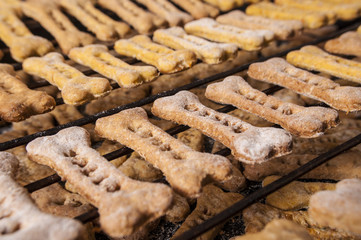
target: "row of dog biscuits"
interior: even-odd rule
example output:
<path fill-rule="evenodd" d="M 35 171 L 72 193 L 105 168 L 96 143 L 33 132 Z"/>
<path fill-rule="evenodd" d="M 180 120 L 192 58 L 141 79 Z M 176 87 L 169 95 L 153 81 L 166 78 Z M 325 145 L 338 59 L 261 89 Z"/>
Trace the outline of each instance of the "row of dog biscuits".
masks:
<path fill-rule="evenodd" d="M 191 14 L 194 19 L 198 19 L 206 17 L 211 17 L 213 18 L 219 15 L 219 10 L 215 7 L 200 0 L 172 0 L 173 2 Z"/>
<path fill-rule="evenodd" d="M 326 42 L 325 47 L 324 45 L 325 50 L 331 53 L 338 54 L 354 56 L 361 57 L 361 33 L 360 33 L 356 31 L 351 31 L 343 34 L 339 37 L 335 39 L 332 39 Z"/>

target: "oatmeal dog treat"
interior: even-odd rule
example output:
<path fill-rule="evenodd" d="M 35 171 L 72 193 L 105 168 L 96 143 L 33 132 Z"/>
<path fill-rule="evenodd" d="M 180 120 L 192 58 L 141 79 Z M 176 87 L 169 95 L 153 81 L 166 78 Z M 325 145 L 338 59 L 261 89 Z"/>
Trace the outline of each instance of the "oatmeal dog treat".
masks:
<path fill-rule="evenodd" d="M 238 108 L 255 114 L 269 121 L 280 125 L 285 129 L 294 135 L 306 138 L 310 138 L 319 136 L 323 134 L 326 129 L 337 126 L 339 120 L 337 111 L 328 108 L 318 107 L 304 107 L 294 104 L 286 102 L 272 96 L 268 96 L 262 92 L 251 87 L 243 78 L 236 76 L 231 76 L 226 78 L 221 82 L 208 85 L 205 96 L 214 101 L 225 104 L 230 104 Z"/>
<path fill-rule="evenodd" d="M 50 53 L 43 57 L 36 57 L 28 58 L 23 64 L 23 69 L 28 73 L 45 79 L 50 83 L 58 87 L 61 91 L 65 104 L 79 105 L 99 97 L 106 95 L 112 90 L 109 82 L 106 78 L 88 77 L 73 67 L 65 63 L 64 58 L 59 53 L 55 53 Z"/>
<path fill-rule="evenodd" d="M 309 45 L 304 47 L 299 50 L 293 51 L 287 54 L 287 61 L 293 65 L 310 70 L 318 71 L 325 73 L 347 80 L 356 82 L 361 84 L 361 63 L 336 56 L 327 53 L 318 47 Z"/>
<path fill-rule="evenodd" d="M 340 37 L 327 41 L 325 45 L 325 50 L 331 53 L 338 54 L 348 55 L 361 57 L 361 33 L 353 31 L 343 33 Z"/>
<path fill-rule="evenodd" d="M 19 62 L 21 62 L 27 58 L 33 56 L 41 56 L 53 50 L 53 46 L 51 42 L 43 38 L 38 36 L 34 36 L 28 29 L 25 25 L 18 17 L 13 9 L 5 6 L 0 6 L 0 39 L 9 47 L 12 58 Z"/>
<path fill-rule="evenodd" d="M 297 20 L 301 21 L 306 28 L 314 29 L 319 28 L 328 24 L 328 17 L 325 13 L 319 12 L 304 10 L 293 7 L 282 5 L 277 5 L 273 3 L 267 2 L 261 2 L 254 4 L 250 5 L 246 10 L 246 14 L 250 15 L 261 16 L 274 19 L 285 20 Z"/>
<path fill-rule="evenodd" d="M 158 27 L 165 26 L 166 22 L 164 19 L 144 10 L 144 9 L 138 6 L 133 2 L 129 0 L 98 0 L 98 3 L 103 7 L 110 10 L 115 12 L 119 17 L 132 26 L 140 33 L 145 34 L 149 33 Z"/>
<path fill-rule="evenodd" d="M 279 20 L 258 16 L 250 16 L 239 10 L 235 10 L 226 14 L 220 15 L 222 16 L 217 17 L 216 21 L 222 24 L 228 25 L 232 25 L 240 28 L 254 30 L 268 30 L 274 32 L 276 38 L 284 40 L 291 36 L 292 36 L 303 28 L 302 22 L 298 20 Z"/>
<path fill-rule="evenodd" d="M 58 4 L 54 1 L 44 0 L 28 0 L 21 4 L 23 12 L 25 13 L 25 15 L 34 19 L 40 23 L 48 32 L 52 34 L 58 43 L 63 52 L 66 54 L 73 48 L 90 44 L 95 40 L 90 34 L 83 32 L 79 31 L 68 18 L 64 15 L 60 9 Z"/>
<path fill-rule="evenodd" d="M 130 27 L 126 24 L 122 22 L 116 21 L 111 18 L 96 8 L 94 6 L 91 0 L 58 0 L 59 4 L 64 8 L 72 15 L 80 21 L 87 29 L 95 34 L 97 38 L 103 41 L 115 40 L 125 36 L 130 30 Z"/>
<path fill-rule="evenodd" d="M 172 187 L 181 194 L 193 198 L 198 197 L 200 193 L 206 177 L 218 181 L 223 181 L 228 179 L 231 174 L 231 164 L 225 157 L 194 151 L 179 140 L 174 138 L 159 128 L 149 122 L 145 111 L 141 108 L 134 108 L 126 110 L 114 115 L 97 120 L 96 125 L 96 130 L 99 135 L 105 138 L 116 141 L 133 149 L 142 156 L 155 167 L 161 170 Z"/>
<path fill-rule="evenodd" d="M 84 239 L 84 235 L 85 231 L 81 223 L 72 219 L 55 216 L 41 212 L 36 206 L 30 197 L 27 191 L 23 188 L 13 179 L 18 167 L 18 161 L 14 155 L 2 151 L 0 154 L 0 207 L 1 215 L 0 230 L 1 228 L 0 238 L 5 239 L 38 239 L 61 240 L 71 240 Z"/>
<path fill-rule="evenodd" d="M 107 47 L 105 45 L 101 45 L 90 45 L 80 48 L 75 48 L 70 51 L 69 56 L 71 59 L 80 64 L 87 66 L 101 74 L 107 77 L 116 81 L 120 86 L 128 88 L 137 86 L 145 82 L 149 82 L 156 78 L 159 74 L 156 68 L 151 66 L 132 66 L 110 54 Z"/>
<path fill-rule="evenodd" d="M 220 188 L 212 185 L 206 185 L 201 195 L 197 200 L 197 204 L 195 209 L 192 212 L 186 219 L 180 227 L 175 233 L 172 238 L 173 239 L 203 222 L 211 218 L 220 212 L 234 204 L 239 201 L 244 197 L 238 193 L 223 192 Z M 218 225 L 200 236 L 196 239 L 214 239 L 221 230 L 224 224 L 225 223 Z"/>
<path fill-rule="evenodd" d="M 357 87 L 341 86 L 337 83 L 329 79 L 295 67 L 282 58 L 273 58 L 264 62 L 251 64 L 247 73 L 252 78 L 270 83 L 279 85 L 306 96 L 323 102 L 338 110 L 348 112 L 361 111 L 361 88 Z"/>
<path fill-rule="evenodd" d="M 114 48 L 119 54 L 135 58 L 139 60 L 149 64 L 157 67 L 160 72 L 165 73 L 172 73 L 180 71 L 189 68 L 197 62 L 196 55 L 192 51 L 188 50 L 182 50 L 174 51 L 166 47 L 159 44 L 154 43 L 148 36 L 142 35 L 138 35 L 132 38 L 126 39 L 118 40 L 115 44 Z"/>
<path fill-rule="evenodd" d="M 292 239 L 295 240 L 311 240 L 313 239 L 305 228 L 291 221 L 282 219 L 276 219 L 267 224 L 265 228 L 261 232 L 257 233 L 252 233 L 241 236 L 234 237 L 229 240 L 288 240 Z"/>
<path fill-rule="evenodd" d="M 21 121 L 33 115 L 44 113 L 49 111 L 54 108 L 56 104 L 54 99 L 50 96 L 44 92 L 40 91 L 35 91 L 28 88 L 26 84 L 24 84 L 16 74 L 13 67 L 7 64 L 0 64 L 0 103 L 1 101 L 0 110 L 0 118 L 8 122 L 14 122 Z"/>
<path fill-rule="evenodd" d="M 234 8 L 236 8 L 242 6 L 244 4 L 244 0 L 203 0 L 206 2 L 212 5 L 217 7 L 218 8 L 222 11 L 228 11 Z"/>
<path fill-rule="evenodd" d="M 322 191 L 315 194 L 310 198 L 309 215 L 313 219 L 322 226 L 326 226 L 342 230 L 353 233 L 357 235 L 361 235 L 361 228 L 360 224 L 361 216 L 361 180 L 356 178 L 352 179 L 346 179 L 336 184 L 336 191 Z"/>
<path fill-rule="evenodd" d="M 194 19 L 198 19 L 206 17 L 213 17 L 213 18 L 219 15 L 219 10 L 215 7 L 199 0 L 171 0 L 189 13 L 191 14 Z"/>
<path fill-rule="evenodd" d="M 90 140 L 88 132 L 82 128 L 78 127 L 72 127 L 63 130 L 53 136 L 38 138 L 27 145 L 28 154 L 33 161 L 52 167 L 64 179 L 71 184 L 73 188 L 87 200 L 99 209 L 100 219 L 100 223 L 105 232 L 113 237 L 119 237 L 132 234 L 144 225 L 154 220 L 163 215 L 170 205 L 172 200 L 172 192 L 170 188 L 162 184 L 140 182 L 130 179 L 124 175 L 105 159 L 95 150 L 90 147 Z"/>
<path fill-rule="evenodd" d="M 189 35 L 180 27 L 174 27 L 166 29 L 161 29 L 154 32 L 153 36 L 153 40 L 161 44 L 177 50 L 186 49 L 193 51 L 197 56 L 196 57 L 209 64 L 217 64 L 222 62 L 230 58 L 234 58 L 236 56 L 238 48 L 236 44 L 219 43 L 215 43 L 195 36 Z"/>
<path fill-rule="evenodd" d="M 193 20 L 192 16 L 186 13 L 181 11 L 169 2 L 170 1 L 164 0 L 137 0 L 137 1 L 145 6 L 152 12 L 156 15 L 164 19 L 168 22 L 170 26 L 181 26 L 188 22 Z"/>
<path fill-rule="evenodd" d="M 258 50 L 269 42 L 274 39 L 274 33 L 268 30 L 249 30 L 236 27 L 228 25 L 221 24 L 210 18 L 202 18 L 204 19 L 196 20 L 186 24 L 184 28 L 187 33 L 218 42 L 231 43 L 235 44 L 242 49 L 250 51 L 253 50 Z"/>
<path fill-rule="evenodd" d="M 220 142 L 231 149 L 233 155 L 240 161 L 248 163 L 258 163 L 266 161 L 272 158 L 290 153 L 292 146 L 292 138 L 290 134 L 282 129 L 270 128 L 259 128 L 251 125 L 227 114 L 220 113 L 210 108 L 206 107 L 200 103 L 196 95 L 187 91 L 182 91 L 172 96 L 157 99 L 154 103 L 152 109 L 152 113 L 157 116 L 164 119 L 173 121 L 179 124 L 187 125 L 200 130 L 205 134 Z"/>

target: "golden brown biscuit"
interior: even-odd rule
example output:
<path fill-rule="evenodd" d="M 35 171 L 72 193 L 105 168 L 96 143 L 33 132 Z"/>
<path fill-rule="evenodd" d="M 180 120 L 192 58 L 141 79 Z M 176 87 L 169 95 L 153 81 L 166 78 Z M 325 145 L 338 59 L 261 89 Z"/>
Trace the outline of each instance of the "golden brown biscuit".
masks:
<path fill-rule="evenodd" d="M 176 193 L 174 193 L 173 197 L 173 201 L 172 205 L 168 211 L 166 212 L 165 219 L 167 221 L 175 223 L 182 221 L 184 221 L 187 216 L 189 215 L 190 211 L 190 207 L 188 203 L 186 198 L 181 196 Z"/>
<path fill-rule="evenodd" d="M 101 136 L 111 140 L 115 140 L 133 149 L 137 152 L 157 168 L 161 170 L 172 187 L 181 194 L 193 198 L 199 196 L 205 178 L 212 179 L 216 181 L 223 181 L 230 177 L 231 173 L 231 165 L 227 159 L 221 156 L 197 152 L 193 150 L 180 141 L 172 137 L 162 130 L 149 122 L 145 111 L 141 108 L 133 108 L 121 112 L 108 117 L 98 119 L 96 123 L 96 132 Z"/>
<path fill-rule="evenodd" d="M 54 48 L 51 42 L 43 38 L 38 36 L 34 36 L 28 29 L 22 21 L 17 17 L 15 10 L 10 7 L 4 6 L 0 6 L 0 39 L 9 47 L 12 58 L 19 62 L 23 61 L 27 58 L 33 56 L 42 56 L 49 52 L 53 50 Z"/>
<path fill-rule="evenodd" d="M 230 240 L 287 240 L 291 239 L 298 240 L 311 240 L 313 239 L 309 234 L 306 229 L 295 223 L 291 221 L 281 219 L 279 220 L 273 220 L 267 224 L 265 228 L 261 232 L 248 234 L 231 238 Z"/>
<path fill-rule="evenodd" d="M 206 97 L 214 101 L 225 104 L 229 104 L 257 115 L 271 122 L 281 125 L 282 127 L 296 136 L 308 138 L 316 137 L 321 135 L 328 129 L 337 126 L 339 122 L 338 112 L 332 109 L 319 107 L 304 107 L 283 101 L 270 95 L 267 95 L 251 87 L 242 77 L 235 76 L 231 76 L 226 78 L 221 82 L 208 85 L 206 92 Z"/>
<path fill-rule="evenodd" d="M 352 31 L 342 34 L 340 37 L 327 41 L 325 45 L 325 50 L 331 53 L 338 54 L 349 55 L 361 57 L 361 33 Z"/>
<path fill-rule="evenodd" d="M 361 63 L 356 61 L 350 60 L 336 56 L 328 54 L 318 47 L 309 45 L 301 48 L 300 50 L 293 51 L 287 54 L 287 61 L 295 66 L 328 74 L 347 80 L 356 82 L 361 84 Z"/>
<path fill-rule="evenodd" d="M 225 193 L 219 188 L 212 185 L 208 185 L 204 187 L 202 194 L 198 197 L 196 207 L 183 223 L 173 236 L 172 239 L 173 239 L 179 236 L 183 233 L 189 230 L 214 216 L 243 198 L 242 194 L 234 193 Z M 218 225 L 200 236 L 196 239 L 212 239 L 219 233 L 222 228 L 224 223 Z"/>
<path fill-rule="evenodd" d="M 217 64 L 227 60 L 227 59 L 235 57 L 238 49 L 237 45 L 224 43 L 225 44 L 211 42 L 201 38 L 187 34 L 182 28 L 178 27 L 173 27 L 166 29 L 160 29 L 154 32 L 153 36 L 153 40 L 161 44 L 177 50 L 186 49 L 193 51 L 197 56 L 201 60 L 209 64 Z"/>
<path fill-rule="evenodd" d="M 27 85 L 22 82 L 12 66 L 8 64 L 0 64 L 0 100 L 1 104 L 0 111 L 0 119 L 10 122 L 14 122 L 21 121 L 33 115 L 44 113 L 49 111 L 54 108 L 56 104 L 54 99 L 50 96 L 44 92 L 40 91 L 35 91 L 28 88 Z"/>
<path fill-rule="evenodd" d="M 152 112 L 156 116 L 201 130 L 203 133 L 222 143 L 231 149 L 233 155 L 240 161 L 248 163 L 254 163 L 266 161 L 277 156 L 281 156 L 290 153 L 292 146 L 292 138 L 290 134 L 283 130 L 274 128 L 258 128 L 253 126 L 227 114 L 217 112 L 210 108 L 206 107 L 199 102 L 197 96 L 187 91 L 182 91 L 174 95 L 158 99 L 153 103 Z"/>
<path fill-rule="evenodd" d="M 160 72 L 165 73 L 172 73 L 180 71 L 189 68 L 196 63 L 196 55 L 192 51 L 188 50 L 182 50 L 174 51 L 164 46 L 155 43 L 148 37 L 144 35 L 138 35 L 132 38 L 126 39 L 118 40 L 115 44 L 114 48 L 119 54 L 135 58 L 139 60 L 149 64 L 157 67 Z"/>
<path fill-rule="evenodd" d="M 134 87 L 143 83 L 151 81 L 155 79 L 159 74 L 156 68 L 151 66 L 133 66 L 128 64 L 120 59 L 115 57 L 109 53 L 108 48 L 104 45 L 96 44 L 98 45 L 90 45 L 80 48 L 74 48 L 70 51 L 69 56 L 71 59 L 80 64 L 87 66 L 106 77 L 116 81 L 120 86 L 127 88 Z"/>
<path fill-rule="evenodd" d="M 309 213 L 311 218 L 315 220 L 319 225 L 338 229 L 352 233 L 361 236 L 361 230 L 360 222 L 361 218 L 361 180 L 355 178 L 353 179 L 345 179 L 336 184 L 336 189 L 333 191 L 322 191 L 314 194 L 310 199 Z"/>
<path fill-rule="evenodd" d="M 58 87 L 61 91 L 65 104 L 79 105 L 102 96 L 109 94 L 111 87 L 109 82 L 107 79 L 94 77 L 88 77 L 78 70 L 65 63 L 64 58 L 59 53 L 50 53 L 43 57 L 37 57 L 28 58 L 23 64 L 23 68 L 27 73 L 41 77 L 45 79 L 50 83 Z"/>
<path fill-rule="evenodd" d="M 164 0 L 138 0 L 136 1 L 147 7 L 151 12 L 160 17 L 164 19 L 166 19 L 170 26 L 180 26 L 194 19 L 187 13 L 181 11 L 168 1 Z"/>
<path fill-rule="evenodd" d="M 97 38 L 104 41 L 108 41 L 118 39 L 125 36 L 130 30 L 130 27 L 126 24 L 122 22 L 116 21 L 111 18 L 96 8 L 93 4 L 91 0 L 59 0 L 59 4 L 67 11 L 81 22 L 87 29 L 95 34 Z"/>
<path fill-rule="evenodd" d="M 82 128 L 78 127 L 72 127 L 60 131 L 56 135 L 46 137 L 38 138 L 27 145 L 27 150 L 30 158 L 42 164 L 50 166 L 55 169 L 60 176 L 71 184 L 77 192 L 99 209 L 101 226 L 108 235 L 115 237 L 119 237 L 129 235 L 133 233 L 144 225 L 154 220 L 163 215 L 170 205 L 172 200 L 172 192 L 170 188 L 162 184 L 139 182 L 126 177 L 95 150 L 90 147 L 90 140 L 88 132 Z"/>
<path fill-rule="evenodd" d="M 346 112 L 361 111 L 361 87 L 356 87 L 340 86 L 339 84 L 329 79 L 295 67 L 290 64 L 285 60 L 281 58 L 273 58 L 264 62 L 251 64 L 248 70 L 248 75 L 254 79 L 263 81 L 282 86 L 311 98 L 324 102 L 337 110 L 341 110 Z"/>
<path fill-rule="evenodd" d="M 206 2 L 217 7 L 218 8 L 222 11 L 228 11 L 234 8 L 236 8 L 242 6 L 244 4 L 244 0 L 203 0 Z"/>
<path fill-rule="evenodd" d="M 29 118 L 23 121 L 19 122 L 12 123 L 13 130 L 18 131 L 22 131 L 27 135 L 33 134 L 41 131 L 55 127 L 55 122 L 53 117 L 51 113 L 46 113 L 44 114 L 36 115 Z"/>
<path fill-rule="evenodd" d="M 55 1 L 43 0 L 28 0 L 21 4 L 22 10 L 25 14 L 25 15 L 34 19 L 42 25 L 48 32 L 52 34 L 58 43 L 60 47 L 65 54 L 68 54 L 71 48 L 87 45 L 93 43 L 95 39 L 89 34 L 78 30 L 68 18 L 62 12 L 58 5 Z"/>
<path fill-rule="evenodd" d="M 0 190 L 1 196 L 0 200 L 1 216 L 1 221 L 0 226 L 1 232 L 0 237 L 4 239 L 43 239 L 56 240 L 65 239 L 69 240 L 84 239 L 85 231 L 81 223 L 75 220 L 67 218 L 55 216 L 41 212 L 32 201 L 27 191 L 23 188 L 13 179 L 18 166 L 18 161 L 14 155 L 2 151 L 0 154 Z"/>
<path fill-rule="evenodd" d="M 222 24 L 231 25 L 241 28 L 246 29 L 254 30 L 258 29 L 269 30 L 274 32 L 276 38 L 284 40 L 291 36 L 295 35 L 295 33 L 300 31 L 303 27 L 302 21 L 296 20 L 279 20 L 258 16 L 250 16 L 239 10 L 235 10 L 226 14 L 220 15 L 222 16 L 217 17 L 216 21 Z"/>
<path fill-rule="evenodd" d="M 357 30 L 358 33 L 361 33 L 361 26 L 359 26 Z"/>
<path fill-rule="evenodd" d="M 213 18 L 219 15 L 219 10 L 215 7 L 200 0 L 172 0 L 173 2 L 191 14 L 194 19 L 198 19 L 206 17 L 211 17 Z"/>
<path fill-rule="evenodd" d="M 298 20 L 302 22 L 305 28 L 315 29 L 324 26 L 328 24 L 328 17 L 325 13 L 306 10 L 303 10 L 298 8 L 282 5 L 277 5 L 273 3 L 264 1 L 262 2 L 250 5 L 246 10 L 246 14 L 256 16 L 261 16 L 274 19 L 285 20 Z"/>
<path fill-rule="evenodd" d="M 235 44 L 242 49 L 250 51 L 254 50 L 258 50 L 274 39 L 274 33 L 268 30 L 252 30 L 244 29 L 228 25 L 221 24 L 210 18 L 205 18 L 197 20 L 187 23 L 184 27 L 185 31 L 190 34 L 194 35 L 214 41 L 219 42 L 227 43 L 231 43 Z"/>

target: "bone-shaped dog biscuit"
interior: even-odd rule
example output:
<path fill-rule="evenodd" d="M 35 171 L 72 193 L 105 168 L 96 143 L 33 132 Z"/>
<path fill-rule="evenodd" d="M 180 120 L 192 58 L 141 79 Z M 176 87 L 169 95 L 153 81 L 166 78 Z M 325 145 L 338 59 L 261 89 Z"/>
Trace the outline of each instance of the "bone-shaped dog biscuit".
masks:
<path fill-rule="evenodd" d="M 99 135 L 108 139 L 114 140 L 133 149 L 142 156 L 155 167 L 161 170 L 170 184 L 175 190 L 188 197 L 194 198 L 199 196 L 206 177 L 218 181 L 222 181 L 227 180 L 231 173 L 231 163 L 224 157 L 211 154 L 194 151 L 179 140 L 174 138 L 159 128 L 149 122 L 145 111 L 141 108 L 135 108 L 126 110 L 114 115 L 97 120 L 96 125 L 96 130 Z"/>
<path fill-rule="evenodd" d="M 273 3 L 269 2 L 262 2 L 250 5 L 246 10 L 246 14 L 266 17 L 274 19 L 287 20 L 298 20 L 302 22 L 306 28 L 314 29 L 319 28 L 328 24 L 328 16 L 323 13 L 305 10 L 303 10 L 296 8 L 283 5 L 277 5 Z"/>
<path fill-rule="evenodd" d="M 41 77 L 45 79 L 50 83 L 58 87 L 61 91 L 65 103 L 75 105 L 79 105 L 91 100 L 105 95 L 109 93 L 111 89 L 109 81 L 104 78 L 92 77 L 88 77 L 73 67 L 65 63 L 64 58 L 58 53 L 50 53 L 43 57 L 36 57 L 28 58 L 23 64 L 23 68 L 27 73 Z"/>
<path fill-rule="evenodd" d="M 164 119 L 173 121 L 179 124 L 183 124 L 198 129 L 207 135 L 220 142 L 231 149 L 234 156 L 240 161 L 248 163 L 257 163 L 265 161 L 275 157 L 284 155 L 290 153 L 292 145 L 292 138 L 290 134 L 282 129 L 270 128 L 259 128 L 251 125 L 227 114 L 220 113 L 210 108 L 206 107 L 200 103 L 196 95 L 187 91 L 181 91 L 173 96 L 157 99 L 154 103 L 152 109 L 152 113 L 157 116 Z"/>
<path fill-rule="evenodd" d="M 27 58 L 33 56 L 41 56 L 53 50 L 53 46 L 52 43 L 42 37 L 34 36 L 16 15 L 16 14 L 12 8 L 8 7 L 0 6 L 0 38 L 10 49 L 11 56 L 17 61 L 21 62 Z"/>
<path fill-rule="evenodd" d="M 90 34 L 83 32 L 79 31 L 73 24 L 62 12 L 59 7 L 54 1 L 42 0 L 28 0 L 21 4 L 23 12 L 28 16 L 32 18 L 39 22 L 46 30 L 54 36 L 63 52 L 66 54 L 73 48 L 90 44 L 95 40 Z"/>
<path fill-rule="evenodd" d="M 124 36 L 130 31 L 130 27 L 125 23 L 114 20 L 96 8 L 93 4 L 91 0 L 59 0 L 59 4 L 64 8 L 72 15 L 78 19 L 88 29 L 96 35 L 98 39 L 105 41 L 114 40 Z"/>
<path fill-rule="evenodd" d="M 137 0 L 137 1 L 145 6 L 152 12 L 156 15 L 157 15 L 165 19 L 166 19 L 170 26 L 178 26 L 183 25 L 188 22 L 193 20 L 192 16 L 186 13 L 181 11 L 169 2 L 170 1 L 164 0 Z"/>
<path fill-rule="evenodd" d="M 18 166 L 18 161 L 14 155 L 6 152 L 0 152 L 0 215 L 1 219 L 0 224 L 0 239 L 29 239 L 72 240 L 85 239 L 85 231 L 81 223 L 72 219 L 55 216 L 41 212 L 36 206 L 30 197 L 27 191 L 23 188 L 13 179 Z"/>
<path fill-rule="evenodd" d="M 128 64 L 120 59 L 115 57 L 109 53 L 108 48 L 104 45 L 90 45 L 80 48 L 75 48 L 70 51 L 69 56 L 70 58 L 78 63 L 89 67 L 101 74 L 107 77 L 116 81 L 120 86 L 129 88 L 130 87 L 134 87 L 143 83 L 151 81 L 156 78 L 159 74 L 156 68 L 151 66 L 133 66 Z"/>
<path fill-rule="evenodd" d="M 263 46 L 274 38 L 274 33 L 268 30 L 249 30 L 236 27 L 228 25 L 221 24 L 210 18 L 202 18 L 204 19 L 196 20 L 186 24 L 184 28 L 187 33 L 208 39 L 214 41 L 228 43 L 234 43 L 242 49 L 247 50 L 259 50 Z"/>
<path fill-rule="evenodd" d="M 72 127 L 63 130 L 53 136 L 38 138 L 27 145 L 28 154 L 33 161 L 52 167 L 64 179 L 72 185 L 74 189 L 91 203 L 99 209 L 101 227 L 111 236 L 119 237 L 131 234 L 141 227 L 148 223 L 165 214 L 172 201 L 172 192 L 170 188 L 162 184 L 139 182 L 131 179 L 125 176 L 95 150 L 90 147 L 90 140 L 88 132 L 82 128 L 78 127 Z"/>
<path fill-rule="evenodd" d="M 9 122 L 20 121 L 25 119 L 33 115 L 44 113 L 49 111 L 54 108 L 56 104 L 54 99 L 50 96 L 44 92 L 31 90 L 17 77 L 13 67 L 7 64 L 0 64 L 0 117 L 1 119 Z"/>
<path fill-rule="evenodd" d="M 198 19 L 206 17 L 215 17 L 219 14 L 219 10 L 215 7 L 200 0 L 172 0 L 172 1 L 185 10 L 192 15 L 193 18 Z"/>
<path fill-rule="evenodd" d="M 324 47 L 326 51 L 336 54 L 351 55 L 361 57 L 361 33 L 353 31 L 343 33 L 340 37 L 327 41 Z"/>
<path fill-rule="evenodd" d="M 298 67 L 304 68 L 309 70 L 313 70 L 325 73 L 341 78 L 359 83 L 361 83 L 361 63 L 336 56 L 328 54 L 318 47 L 309 45 L 304 47 L 299 50 L 293 51 L 287 54 L 287 61 L 292 64 Z"/>
<path fill-rule="evenodd" d="M 236 8 L 242 6 L 244 4 L 244 0 L 203 0 L 206 2 L 212 5 L 217 7 L 218 8 L 222 11 L 228 11 L 234 8 Z"/>
<path fill-rule="evenodd" d="M 225 104 L 230 104 L 238 108 L 255 114 L 271 122 L 278 124 L 291 133 L 297 136 L 308 138 L 320 136 L 328 129 L 337 125 L 339 120 L 337 111 L 328 108 L 318 107 L 304 107 L 294 104 L 286 102 L 272 96 L 268 96 L 262 92 L 251 87 L 243 78 L 236 76 L 230 76 L 223 81 L 218 83 L 210 84 L 207 88 L 205 95 L 211 100 Z"/>
<path fill-rule="evenodd" d="M 172 73 L 180 71 L 190 67 L 195 64 L 196 60 L 196 55 L 192 51 L 188 50 L 182 50 L 174 51 L 164 46 L 155 43 L 148 37 L 144 35 L 138 35 L 132 38 L 126 39 L 118 40 L 115 44 L 114 48 L 119 54 L 135 58 L 139 60 L 149 64 L 157 67 L 160 72 L 165 73 Z"/>
<path fill-rule="evenodd" d="M 255 79 L 279 85 L 285 87 L 305 96 L 322 101 L 336 109 L 348 112 L 358 111 L 361 110 L 361 88 L 357 87 L 341 86 L 337 83 L 327 78 L 313 74 L 307 71 L 297 68 L 290 64 L 282 58 L 273 58 L 264 62 L 251 64 L 248 70 L 248 75 Z"/>
<path fill-rule="evenodd" d="M 99 0 L 98 3 L 103 7 L 115 12 L 119 17 L 132 26 L 140 33 L 145 34 L 149 33 L 158 27 L 165 26 L 166 22 L 163 18 L 159 18 L 159 17 L 151 13 L 146 11 L 142 8 L 138 6 L 133 2 L 129 0 Z"/>
<path fill-rule="evenodd" d="M 187 49 L 192 51 L 196 54 L 198 58 L 205 62 L 209 64 L 217 64 L 222 62 L 230 58 L 234 58 L 237 52 L 238 48 L 235 44 L 231 44 L 223 43 L 225 44 L 211 42 L 201 38 L 187 34 L 182 28 L 178 27 L 173 27 L 166 29 L 161 29 L 154 32 L 153 36 L 153 40 L 161 44 L 177 50 L 183 49 Z"/>
<path fill-rule="evenodd" d="M 217 17 L 216 21 L 222 24 L 231 25 L 242 28 L 247 29 L 255 30 L 256 29 L 270 30 L 270 31 L 274 32 L 276 38 L 284 40 L 293 35 L 298 31 L 300 31 L 303 27 L 302 21 L 296 20 L 279 20 L 257 16 L 250 16 L 239 10 L 235 10 Z"/>

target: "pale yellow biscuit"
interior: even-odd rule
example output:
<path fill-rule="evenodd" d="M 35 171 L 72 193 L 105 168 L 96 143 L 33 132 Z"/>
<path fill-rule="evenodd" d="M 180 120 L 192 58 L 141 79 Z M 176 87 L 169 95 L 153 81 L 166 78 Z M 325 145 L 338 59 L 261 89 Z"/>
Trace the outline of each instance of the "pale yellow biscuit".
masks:
<path fill-rule="evenodd" d="M 178 27 L 174 27 L 166 29 L 160 29 L 154 32 L 153 36 L 153 40 L 161 44 L 177 50 L 186 49 L 193 51 L 197 56 L 201 60 L 209 64 L 217 64 L 225 61 L 230 58 L 234 58 L 236 54 L 238 49 L 237 45 L 224 43 L 223 44 L 211 42 L 201 38 L 187 34 L 182 28 Z"/>
<path fill-rule="evenodd" d="M 138 35 L 134 37 L 129 39 L 119 40 L 116 42 L 114 48 L 119 54 L 135 58 L 139 60 L 149 64 L 157 67 L 160 72 L 165 73 L 172 73 L 180 71 L 189 68 L 196 63 L 196 55 L 192 51 L 188 50 L 182 50 L 174 51 L 164 46 L 155 43 L 148 37 L 144 35 Z"/>
<path fill-rule="evenodd" d="M 348 55 L 361 57 L 361 33 L 352 31 L 342 34 L 340 37 L 327 41 L 325 45 L 325 50 L 331 53 L 338 54 Z"/>
<path fill-rule="evenodd" d="M 90 147 L 90 140 L 89 135 L 83 128 L 77 127 L 73 127 L 62 130 L 53 136 L 38 138 L 27 145 L 27 150 L 30 158 L 42 164 L 50 166 L 55 169 L 60 176 L 71 184 L 75 190 L 87 200 L 99 209 L 100 219 L 101 226 L 108 235 L 115 237 L 119 237 L 132 234 L 144 225 L 152 221 L 165 214 L 171 203 L 172 199 L 172 192 L 170 188 L 162 184 L 139 182 L 126 177 L 95 150 Z"/>
<path fill-rule="evenodd" d="M 287 61 L 295 66 L 307 69 L 329 74 L 343 79 L 356 82 L 361 84 L 361 63 L 356 61 L 350 60 L 329 54 L 324 51 L 318 47 L 309 45 L 301 48 L 300 50 L 293 51 L 287 54 Z"/>
<path fill-rule="evenodd" d="M 203 0 L 206 2 L 217 7 L 218 8 L 222 11 L 228 11 L 234 8 L 236 8 L 242 6 L 244 4 L 244 0 Z"/>
<path fill-rule="evenodd" d="M 120 86 L 128 88 L 137 86 L 145 82 L 153 81 L 159 74 L 156 68 L 151 66 L 136 66 L 130 65 L 120 59 L 115 57 L 109 53 L 108 48 L 104 45 L 90 45 L 80 48 L 74 48 L 70 51 L 69 56 L 70 58 L 80 64 L 87 66 L 106 77 L 116 81 Z"/>
<path fill-rule="evenodd" d="M 43 57 L 37 57 L 28 58 L 25 62 L 24 60 L 23 68 L 27 73 L 41 77 L 45 79 L 50 83 L 58 87 L 61 91 L 65 103 L 73 105 L 79 105 L 102 96 L 109 94 L 111 87 L 109 82 L 107 79 L 94 77 L 88 77 L 78 70 L 65 63 L 64 58 L 59 53 L 50 53 Z"/>
<path fill-rule="evenodd" d="M 173 2 L 191 14 L 194 19 L 198 19 L 206 17 L 215 17 L 219 14 L 219 10 L 215 7 L 200 0 L 172 0 Z"/>
<path fill-rule="evenodd" d="M 235 44 L 242 49 L 251 51 L 252 50 L 259 50 L 269 42 L 273 40 L 274 36 L 274 32 L 267 30 L 252 30 L 244 29 L 228 25 L 221 24 L 210 18 L 205 18 L 193 21 L 185 25 L 184 28 L 187 33 L 218 42 L 229 43 Z"/>

